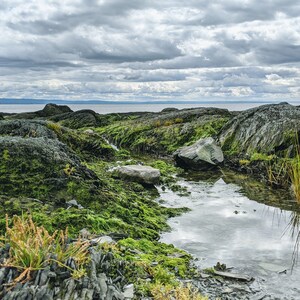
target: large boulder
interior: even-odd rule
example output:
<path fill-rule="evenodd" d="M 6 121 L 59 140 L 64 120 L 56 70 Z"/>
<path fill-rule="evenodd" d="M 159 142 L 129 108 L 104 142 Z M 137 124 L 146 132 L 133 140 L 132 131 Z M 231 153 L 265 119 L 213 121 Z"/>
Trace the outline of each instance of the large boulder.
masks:
<path fill-rule="evenodd" d="M 159 181 L 160 176 L 160 172 L 159 170 L 149 166 L 133 165 L 125 165 L 127 166 L 123 166 L 116 168 L 115 172 L 120 178 L 145 184 L 153 185 L 158 183 Z"/>
<path fill-rule="evenodd" d="M 173 155 L 176 162 L 179 166 L 195 170 L 205 170 L 213 168 L 222 163 L 224 159 L 223 153 L 220 147 L 213 138 L 209 137 L 210 138 L 202 138 L 192 145 L 183 147 L 177 150 Z"/>
<path fill-rule="evenodd" d="M 237 115 L 224 126 L 219 136 L 219 138 L 222 148 L 227 154 L 238 155 L 250 155 L 256 152 L 269 154 L 279 152 L 287 149 L 292 146 L 293 142 L 292 140 L 295 136 L 295 132 L 299 132 L 300 128 L 300 108 L 291 105 L 287 103 L 279 103 L 281 104 L 265 105 L 244 111 Z"/>

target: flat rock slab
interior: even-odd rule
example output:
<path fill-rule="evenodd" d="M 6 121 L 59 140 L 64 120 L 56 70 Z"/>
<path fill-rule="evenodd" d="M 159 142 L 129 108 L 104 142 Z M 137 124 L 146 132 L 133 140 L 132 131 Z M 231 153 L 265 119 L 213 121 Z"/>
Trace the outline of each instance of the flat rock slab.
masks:
<path fill-rule="evenodd" d="M 248 281 L 248 282 L 253 280 L 254 279 L 250 276 L 241 274 L 227 272 L 219 271 L 214 271 L 214 274 L 220 276 L 231 279 L 239 280 L 244 281 Z"/>
<path fill-rule="evenodd" d="M 153 168 L 149 166 L 133 165 L 125 165 L 127 166 L 122 166 L 115 169 L 117 176 L 123 179 L 151 185 L 156 184 L 159 182 L 160 176 L 160 171 L 157 169 Z"/>

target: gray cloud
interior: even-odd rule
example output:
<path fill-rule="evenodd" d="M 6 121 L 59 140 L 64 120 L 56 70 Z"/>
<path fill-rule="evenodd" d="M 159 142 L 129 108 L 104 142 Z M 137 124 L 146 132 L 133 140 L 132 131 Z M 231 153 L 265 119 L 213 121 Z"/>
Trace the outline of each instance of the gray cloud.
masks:
<path fill-rule="evenodd" d="M 179 99 L 184 100 L 219 99 L 299 99 L 300 67 L 300 4 L 293 0 L 282 1 L 234 0 L 223 1 L 185 0 L 146 1 L 134 0 L 130 1 L 120 0 L 59 0 L 47 1 L 3 0 L 0 4 L 0 28 L 1 32 L 0 47 L 0 97 L 17 97 L 32 98 L 132 100 L 137 99 Z"/>

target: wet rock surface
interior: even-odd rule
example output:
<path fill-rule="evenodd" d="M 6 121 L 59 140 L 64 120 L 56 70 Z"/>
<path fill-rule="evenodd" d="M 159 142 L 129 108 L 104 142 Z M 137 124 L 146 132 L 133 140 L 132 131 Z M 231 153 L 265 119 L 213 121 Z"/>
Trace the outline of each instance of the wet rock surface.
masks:
<path fill-rule="evenodd" d="M 189 168 L 195 170 L 204 170 L 213 168 L 222 163 L 224 159 L 223 153 L 221 149 L 217 144 L 214 139 L 210 137 L 210 138 L 201 139 L 192 145 L 181 148 L 176 151 L 173 156 L 177 164 L 185 168 Z"/>

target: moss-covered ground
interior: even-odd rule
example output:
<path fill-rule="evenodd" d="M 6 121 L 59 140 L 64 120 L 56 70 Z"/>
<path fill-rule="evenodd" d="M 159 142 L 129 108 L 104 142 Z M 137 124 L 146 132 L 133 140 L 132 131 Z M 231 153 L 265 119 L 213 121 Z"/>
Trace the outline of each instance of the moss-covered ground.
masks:
<path fill-rule="evenodd" d="M 177 118 L 165 120 L 161 120 L 153 117 L 145 121 L 139 118 L 132 120 L 120 120 L 106 126 L 102 127 L 96 129 L 98 133 L 105 135 L 107 138 L 120 147 L 126 148 L 138 153 L 163 154 L 171 154 L 181 146 L 188 145 L 203 137 L 215 136 L 229 119 L 229 117 L 216 115 L 208 118 L 201 118 L 193 120 Z"/>

